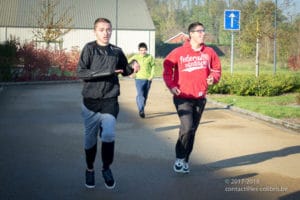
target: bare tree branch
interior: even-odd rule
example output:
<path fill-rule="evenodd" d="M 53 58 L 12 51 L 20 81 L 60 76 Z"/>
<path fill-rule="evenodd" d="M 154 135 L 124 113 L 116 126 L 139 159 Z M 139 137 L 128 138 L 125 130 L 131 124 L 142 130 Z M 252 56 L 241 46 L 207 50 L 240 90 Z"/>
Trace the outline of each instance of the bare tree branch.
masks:
<path fill-rule="evenodd" d="M 73 18 L 71 15 L 70 11 L 72 8 L 71 6 L 65 9 L 64 8 L 62 12 L 59 12 L 59 10 L 60 0 L 41 0 L 38 11 L 34 12 L 35 22 L 34 27 L 38 27 L 32 31 L 36 40 L 43 41 L 47 43 L 47 45 L 48 45 L 53 42 L 58 42 L 62 40 L 62 36 L 66 34 L 71 30 L 72 30 L 73 24 Z"/>

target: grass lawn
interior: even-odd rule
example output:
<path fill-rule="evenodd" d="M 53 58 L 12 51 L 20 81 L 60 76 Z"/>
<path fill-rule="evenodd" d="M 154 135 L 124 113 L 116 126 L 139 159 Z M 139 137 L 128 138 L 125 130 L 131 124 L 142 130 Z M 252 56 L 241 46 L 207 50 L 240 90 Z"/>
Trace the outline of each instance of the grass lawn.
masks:
<path fill-rule="evenodd" d="M 297 93 L 288 93 L 290 94 L 279 95 L 281 96 L 267 97 L 245 96 L 228 95 L 224 95 L 214 94 L 208 95 L 208 99 L 209 98 L 213 100 L 231 105 L 244 109 L 255 112 L 278 119 L 282 119 L 292 121 L 300 124 L 300 106 L 297 102 Z"/>

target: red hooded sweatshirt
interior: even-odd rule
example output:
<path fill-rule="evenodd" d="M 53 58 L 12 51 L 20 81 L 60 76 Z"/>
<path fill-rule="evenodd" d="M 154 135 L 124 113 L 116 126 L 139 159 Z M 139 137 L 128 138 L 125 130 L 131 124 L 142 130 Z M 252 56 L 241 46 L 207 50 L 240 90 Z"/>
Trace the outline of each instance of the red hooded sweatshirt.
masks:
<path fill-rule="evenodd" d="M 209 75 L 213 75 L 214 83 L 216 83 L 220 80 L 221 72 L 221 64 L 219 59 L 217 55 L 213 49 L 204 45 L 201 47 L 200 51 L 196 51 L 192 49 L 189 39 L 183 45 L 175 49 L 168 54 L 163 63 L 164 69 L 163 74 L 163 78 L 168 88 L 171 89 L 177 87 L 181 92 L 177 97 L 186 98 L 190 98 L 194 99 L 205 98 L 207 91 L 208 85 L 206 80 Z"/>

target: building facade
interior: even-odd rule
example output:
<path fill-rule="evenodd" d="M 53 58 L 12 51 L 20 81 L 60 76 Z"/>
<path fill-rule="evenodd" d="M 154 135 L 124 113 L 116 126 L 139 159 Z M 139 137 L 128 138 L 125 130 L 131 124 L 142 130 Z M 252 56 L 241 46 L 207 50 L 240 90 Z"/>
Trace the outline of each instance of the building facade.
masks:
<path fill-rule="evenodd" d="M 74 48 L 82 49 L 85 44 L 90 41 L 95 40 L 93 29 L 93 24 L 96 18 L 101 17 L 108 18 L 112 23 L 113 27 L 113 31 L 111 39 L 111 43 L 121 47 L 126 54 L 137 53 L 139 43 L 144 42 L 148 44 L 150 54 L 155 55 L 155 28 L 146 4 L 144 0 L 87 0 L 85 1 L 79 0 L 13 0 L 0 0 L 0 42 L 5 42 L 11 38 L 15 38 L 22 43 L 26 42 L 37 41 L 33 34 L 34 30 L 40 29 L 37 22 L 42 15 L 42 3 L 58 2 L 55 8 L 55 15 L 53 21 L 58 20 L 55 16 L 57 17 L 67 13 L 72 19 L 70 27 L 65 27 L 72 29 L 60 38 L 61 44 L 53 43 L 54 47 L 60 47 L 67 50 Z M 36 46 L 44 46 L 43 42 L 38 41 Z"/>

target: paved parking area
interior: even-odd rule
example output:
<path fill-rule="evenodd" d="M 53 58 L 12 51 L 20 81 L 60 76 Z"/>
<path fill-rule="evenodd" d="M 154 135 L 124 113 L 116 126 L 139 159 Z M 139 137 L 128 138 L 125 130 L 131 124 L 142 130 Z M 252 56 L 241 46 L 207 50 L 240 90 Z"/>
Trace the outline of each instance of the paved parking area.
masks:
<path fill-rule="evenodd" d="M 0 199 L 7 200 L 32 199 L 50 200 L 55 199 L 73 200 L 90 199 L 105 199 L 162 200 L 167 199 L 180 200 L 185 199 L 194 200 L 237 199 L 235 200 L 272 199 L 285 200 L 300 199 L 300 134 L 229 110 L 223 107 L 208 103 L 203 116 L 196 138 L 194 150 L 191 157 L 191 173 L 187 175 L 177 175 L 172 170 L 174 158 L 174 147 L 177 137 L 179 124 L 172 101 L 171 96 L 161 80 L 154 80 L 151 89 L 146 109 L 146 118 L 142 119 L 138 117 L 135 101 L 135 86 L 132 79 L 121 79 L 120 114 L 118 118 L 115 159 L 112 169 L 118 185 L 112 190 L 105 189 L 100 171 L 101 164 L 99 154 L 96 165 L 99 169 L 96 175 L 96 189 L 89 190 L 84 187 L 84 173 L 85 167 L 83 145 L 83 127 L 80 114 L 81 94 L 81 83 L 21 85 L 3 87 L 0 96 L 0 179 L 1 183 L 0 192 Z"/>

